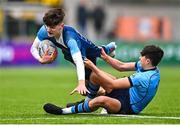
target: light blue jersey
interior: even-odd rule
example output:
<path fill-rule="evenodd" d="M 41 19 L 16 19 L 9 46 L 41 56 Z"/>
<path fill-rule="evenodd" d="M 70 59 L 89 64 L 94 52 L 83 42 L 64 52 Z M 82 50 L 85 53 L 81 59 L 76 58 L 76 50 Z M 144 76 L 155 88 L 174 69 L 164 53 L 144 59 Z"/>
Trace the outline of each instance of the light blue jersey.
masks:
<path fill-rule="evenodd" d="M 135 113 L 138 113 L 144 109 L 147 105 L 153 98 L 155 95 L 158 88 L 159 83 L 160 79 L 160 73 L 158 68 L 156 68 L 149 70 L 144 70 L 142 69 L 140 61 L 138 62 L 137 62 L 135 66 L 136 68 L 136 73 L 128 77 L 130 81 L 132 87 L 129 90 L 130 97 L 130 101 L 131 107 Z"/>

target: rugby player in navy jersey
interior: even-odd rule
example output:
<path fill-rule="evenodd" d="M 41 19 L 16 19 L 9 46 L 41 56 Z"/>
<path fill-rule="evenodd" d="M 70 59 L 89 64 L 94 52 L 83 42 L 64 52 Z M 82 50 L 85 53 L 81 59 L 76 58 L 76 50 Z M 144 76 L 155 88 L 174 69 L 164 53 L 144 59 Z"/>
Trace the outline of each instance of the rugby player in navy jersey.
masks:
<path fill-rule="evenodd" d="M 102 58 L 115 69 L 119 71 L 137 71 L 128 77 L 121 78 L 117 78 L 101 70 L 94 65 L 90 60 L 86 59 L 84 62 L 86 67 L 90 68 L 92 71 L 90 78 L 90 82 L 89 84 L 91 89 L 89 91 L 95 94 L 95 88 L 99 86 L 103 87 L 106 91 L 105 95 L 97 96 L 93 96 L 95 97 L 91 99 L 70 107 L 66 108 L 62 108 L 53 104 L 49 103 L 45 104 L 43 108 L 47 113 L 59 115 L 62 114 L 68 114 L 90 112 L 97 110 L 100 106 L 106 109 L 108 113 L 119 114 L 137 114 L 141 112 L 151 101 L 155 95 L 157 91 L 159 85 L 160 79 L 160 72 L 157 66 L 161 60 L 164 54 L 163 50 L 157 46 L 151 45 L 147 45 L 149 46 L 145 46 L 141 52 L 141 55 L 138 62 L 131 62 L 125 63 L 116 59 L 112 58 L 105 53 L 102 48 Z"/>
<path fill-rule="evenodd" d="M 34 41 L 31 48 L 31 52 L 35 59 L 37 59 L 40 63 L 45 64 L 49 63 L 53 61 L 53 56 L 48 56 L 46 51 L 44 56 L 40 57 L 38 50 L 38 46 L 42 41 L 47 39 L 53 42 L 57 47 L 61 49 L 65 59 L 73 63 L 76 67 L 78 79 L 78 84 L 76 88 L 72 91 L 72 93 L 77 92 L 82 95 L 87 95 L 88 93 L 90 94 L 86 86 L 85 85 L 85 81 L 88 80 L 91 73 L 90 69 L 85 68 L 83 61 L 86 58 L 90 59 L 95 65 L 97 57 L 100 57 L 101 52 L 101 48 L 103 48 L 104 49 L 106 53 L 111 55 L 115 50 L 116 46 L 114 42 L 112 42 L 107 45 L 100 47 L 97 46 L 83 36 L 74 29 L 73 27 L 65 25 L 63 21 L 65 14 L 64 10 L 60 8 L 53 8 L 55 9 L 51 9 L 47 12 L 45 14 L 43 18 L 44 25 L 40 28 Z"/>

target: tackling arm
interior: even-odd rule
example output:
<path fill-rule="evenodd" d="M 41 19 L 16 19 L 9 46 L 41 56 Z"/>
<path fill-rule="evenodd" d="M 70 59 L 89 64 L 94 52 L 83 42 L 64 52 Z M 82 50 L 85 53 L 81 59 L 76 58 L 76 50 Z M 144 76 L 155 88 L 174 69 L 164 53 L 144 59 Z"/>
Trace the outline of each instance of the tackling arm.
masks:
<path fill-rule="evenodd" d="M 111 57 L 105 53 L 103 49 L 102 49 L 101 53 L 101 57 L 109 64 L 114 68 L 119 71 L 134 71 L 135 69 L 135 62 L 131 62 L 125 63 L 116 59 Z"/>

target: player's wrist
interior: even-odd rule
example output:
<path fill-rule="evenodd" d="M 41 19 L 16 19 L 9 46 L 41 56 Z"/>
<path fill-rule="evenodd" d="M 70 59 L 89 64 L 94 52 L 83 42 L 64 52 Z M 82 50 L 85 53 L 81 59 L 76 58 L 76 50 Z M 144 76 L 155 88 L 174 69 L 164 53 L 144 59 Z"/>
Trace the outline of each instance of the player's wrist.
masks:
<path fill-rule="evenodd" d="M 109 62 L 109 56 L 107 55 L 105 56 L 104 57 L 104 61 Z"/>
<path fill-rule="evenodd" d="M 79 80 L 78 84 L 81 85 L 81 84 L 85 84 L 85 80 Z"/>
<path fill-rule="evenodd" d="M 43 62 L 43 59 L 41 58 L 38 59 L 39 62 Z"/>

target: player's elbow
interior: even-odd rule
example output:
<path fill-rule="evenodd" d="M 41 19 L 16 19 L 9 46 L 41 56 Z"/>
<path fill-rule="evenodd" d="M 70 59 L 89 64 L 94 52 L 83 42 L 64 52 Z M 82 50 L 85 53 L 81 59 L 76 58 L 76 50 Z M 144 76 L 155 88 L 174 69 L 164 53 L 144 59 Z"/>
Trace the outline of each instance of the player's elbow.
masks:
<path fill-rule="evenodd" d="M 119 69 L 117 70 L 121 72 L 126 71 L 127 67 L 126 69 L 125 65 L 121 65 L 117 68 Z"/>
<path fill-rule="evenodd" d="M 120 84 L 119 80 L 115 79 L 116 80 L 112 80 L 109 84 L 109 88 L 112 89 L 126 88 L 128 87 L 122 86 L 122 84 Z"/>
<path fill-rule="evenodd" d="M 110 82 L 109 80 L 108 88 L 111 89 L 115 89 L 116 88 L 115 81 L 116 80 L 111 80 Z"/>

